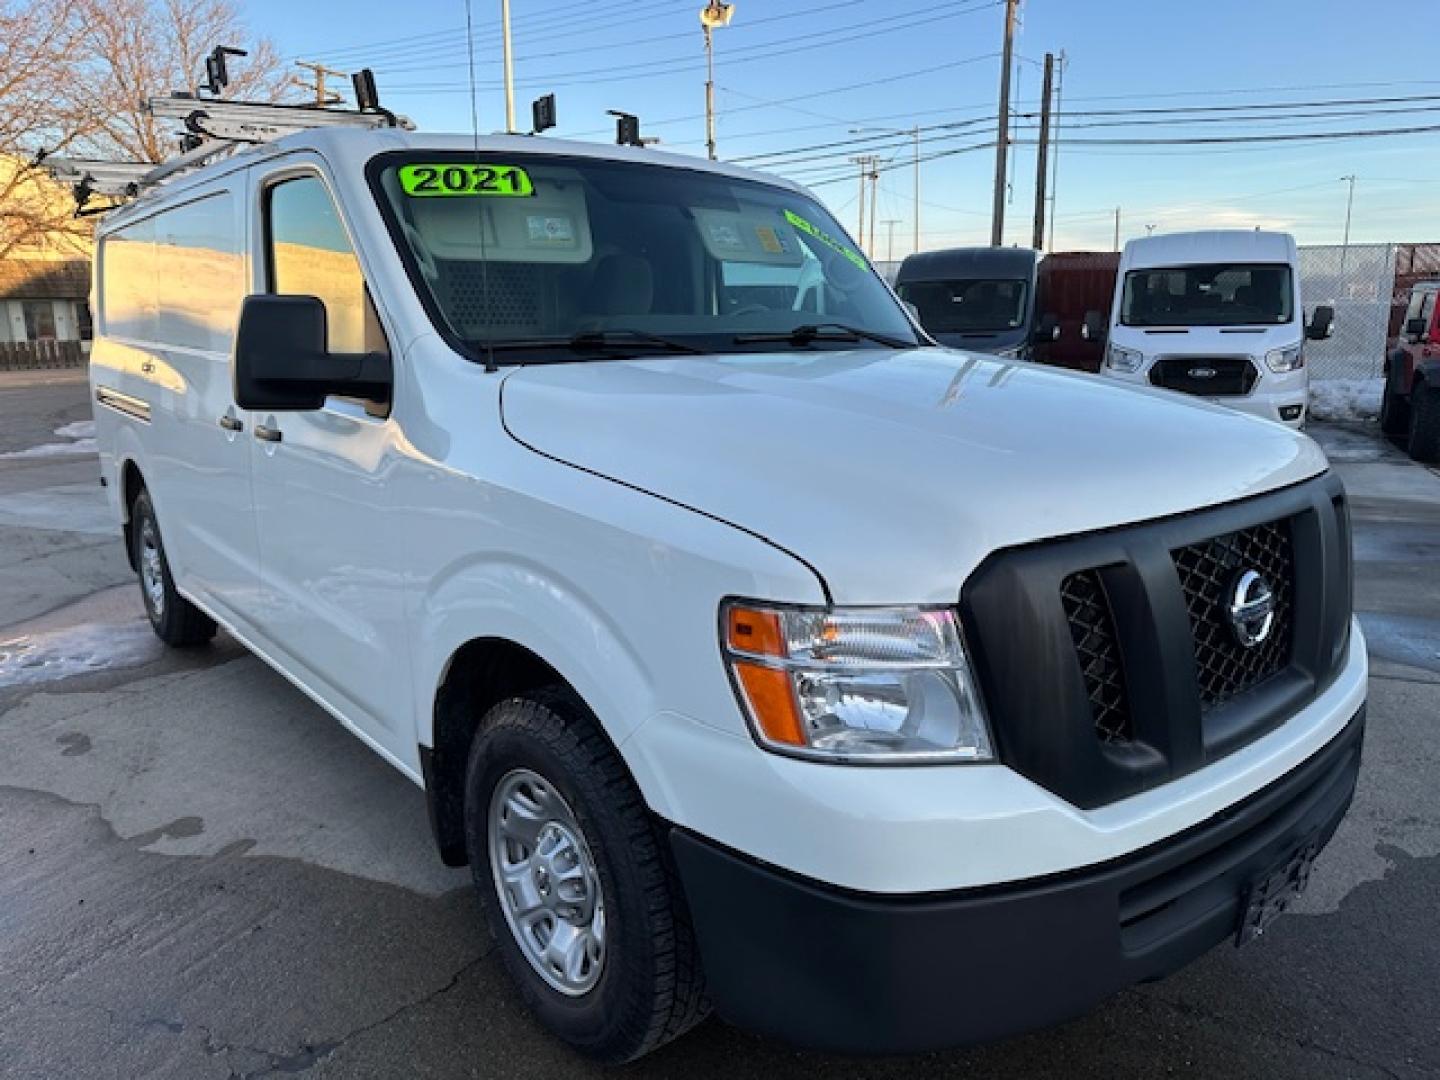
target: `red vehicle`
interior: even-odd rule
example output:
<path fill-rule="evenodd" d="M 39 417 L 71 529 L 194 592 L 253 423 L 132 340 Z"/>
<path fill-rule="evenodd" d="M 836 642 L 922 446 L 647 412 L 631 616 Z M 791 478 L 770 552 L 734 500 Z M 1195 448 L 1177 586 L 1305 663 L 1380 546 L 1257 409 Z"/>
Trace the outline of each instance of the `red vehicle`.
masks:
<path fill-rule="evenodd" d="M 1440 301 L 1440 281 L 1425 281 L 1412 287 L 1399 334 L 1387 355 L 1380 419 L 1383 432 L 1405 447 L 1414 460 L 1427 463 L 1440 463 Z"/>

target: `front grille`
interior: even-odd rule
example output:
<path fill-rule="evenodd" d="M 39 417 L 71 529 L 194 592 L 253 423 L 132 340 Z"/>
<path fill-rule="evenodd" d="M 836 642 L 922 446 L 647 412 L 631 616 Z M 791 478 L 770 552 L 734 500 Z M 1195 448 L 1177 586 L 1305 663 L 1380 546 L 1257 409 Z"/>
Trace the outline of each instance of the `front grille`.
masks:
<path fill-rule="evenodd" d="M 1254 687 L 1285 668 L 1289 663 L 1293 633 L 1294 568 L 1290 522 L 1278 521 L 1251 527 L 1173 551 L 1193 635 L 1195 670 L 1202 709 L 1210 709 Z M 1240 641 L 1225 615 L 1237 580 L 1247 570 L 1255 570 L 1267 580 L 1275 600 L 1274 622 L 1267 638 L 1256 646 L 1247 646 Z"/>
<path fill-rule="evenodd" d="M 960 611 L 1002 762 L 1082 809 L 1103 806 L 1189 774 L 1253 742 L 1282 724 L 1327 687 L 1343 667 L 1349 646 L 1351 564 L 1345 506 L 1338 478 L 1328 474 L 1263 496 L 1154 521 L 1004 549 L 993 554 L 970 575 L 961 594 Z M 1229 614 L 1240 580 L 1249 569 L 1265 579 L 1275 603 L 1270 633 L 1250 648 L 1242 643 Z M 1251 583 L 1246 599 L 1260 594 Z"/>
<path fill-rule="evenodd" d="M 1098 571 L 1090 570 L 1070 575 L 1061 585 L 1061 595 L 1075 649 L 1086 684 L 1096 735 L 1102 743 L 1110 744 L 1128 741 L 1132 736 L 1130 713 L 1113 616 Z"/>
<path fill-rule="evenodd" d="M 1207 357 L 1168 356 L 1159 358 L 1150 370 L 1151 385 L 1200 396 L 1241 396 L 1250 393 L 1258 379 L 1258 372 L 1249 358 L 1241 356 Z"/>

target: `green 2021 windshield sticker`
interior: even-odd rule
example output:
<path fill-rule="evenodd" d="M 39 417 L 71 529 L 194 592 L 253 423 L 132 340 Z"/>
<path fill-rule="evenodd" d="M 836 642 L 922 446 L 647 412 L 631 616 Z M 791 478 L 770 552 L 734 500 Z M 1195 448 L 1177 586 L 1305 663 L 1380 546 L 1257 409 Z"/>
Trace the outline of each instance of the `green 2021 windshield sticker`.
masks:
<path fill-rule="evenodd" d="M 443 163 L 439 164 L 412 164 L 401 166 L 398 171 L 399 182 L 406 195 L 413 197 L 495 196 L 504 197 L 525 197 L 534 195 L 534 186 L 527 172 L 520 167 L 501 164 L 468 164 Z"/>
<path fill-rule="evenodd" d="M 783 211 L 785 219 L 793 226 L 835 250 L 862 270 L 868 270 L 869 266 L 864 257 L 802 217 L 787 209 Z"/>

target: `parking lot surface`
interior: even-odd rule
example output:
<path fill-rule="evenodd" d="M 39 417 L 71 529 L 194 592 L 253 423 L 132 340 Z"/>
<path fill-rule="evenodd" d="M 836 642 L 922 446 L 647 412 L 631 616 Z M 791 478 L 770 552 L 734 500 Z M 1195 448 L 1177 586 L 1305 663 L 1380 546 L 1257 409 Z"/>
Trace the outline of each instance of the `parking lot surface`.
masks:
<path fill-rule="evenodd" d="M 464 872 L 443 869 L 433 852 L 421 792 L 369 752 L 281 677 L 223 635 L 198 653 L 167 653 L 152 637 L 97 479 L 85 383 L 75 374 L 0 376 L 0 1078 L 567 1077 L 601 1073 L 544 1035 L 512 997 Z M 1356 604 L 1371 646 L 1372 676 L 1365 765 L 1354 809 L 1321 859 L 1300 908 L 1243 952 L 1223 947 L 1166 981 L 1125 992 L 1090 1016 L 1053 1030 L 986 1047 L 903 1060 L 845 1060 L 801 1052 L 712 1022 L 618 1075 L 706 1077 L 1432 1077 L 1440 1074 L 1440 497 L 1440 474 L 1409 462 L 1368 427 L 1315 427 L 1352 496 L 1357 564 Z"/>

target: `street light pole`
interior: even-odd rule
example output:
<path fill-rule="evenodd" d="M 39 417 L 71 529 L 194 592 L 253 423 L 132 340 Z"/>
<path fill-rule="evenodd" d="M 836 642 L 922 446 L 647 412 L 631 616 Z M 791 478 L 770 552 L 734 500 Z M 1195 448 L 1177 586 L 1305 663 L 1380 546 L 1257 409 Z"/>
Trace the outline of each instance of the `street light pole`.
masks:
<path fill-rule="evenodd" d="M 1339 177 L 1343 181 L 1348 182 L 1349 187 L 1347 199 L 1341 258 L 1340 273 L 1342 280 L 1345 272 L 1350 237 L 1353 203 L 1356 178 L 1354 174 Z"/>
<path fill-rule="evenodd" d="M 510 0 L 502 0 L 503 65 L 506 102 L 506 132 L 512 133 L 516 132 L 515 114 L 513 65 L 511 33 Z"/>
<path fill-rule="evenodd" d="M 707 6 L 701 10 L 699 16 L 703 31 L 707 65 L 706 94 L 706 142 L 708 159 L 717 160 L 715 117 L 715 105 L 713 29 L 728 25 L 733 15 L 734 5 L 720 0 L 709 0 Z"/>

